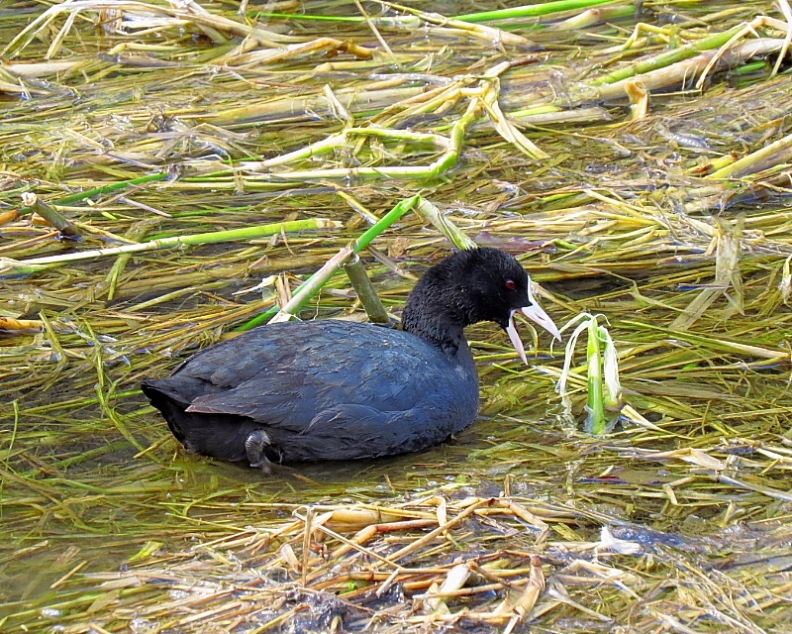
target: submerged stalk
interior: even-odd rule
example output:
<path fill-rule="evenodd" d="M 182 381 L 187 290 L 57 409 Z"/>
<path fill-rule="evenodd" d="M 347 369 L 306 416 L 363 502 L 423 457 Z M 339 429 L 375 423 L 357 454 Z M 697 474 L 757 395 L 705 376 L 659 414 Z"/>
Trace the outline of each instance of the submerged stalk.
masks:
<path fill-rule="evenodd" d="M 588 400 L 586 428 L 587 432 L 596 435 L 604 434 L 606 427 L 604 410 L 602 364 L 600 349 L 599 331 L 596 316 L 592 316 L 588 323 L 587 359 L 588 377 Z"/>
<path fill-rule="evenodd" d="M 198 234 L 190 236 L 178 236 L 154 240 L 147 242 L 103 249 L 91 250 L 61 255 L 43 257 L 17 261 L 5 258 L 0 261 L 0 272 L 27 270 L 33 271 L 38 267 L 44 267 L 114 255 L 128 254 L 179 247 L 185 245 L 201 245 L 240 240 L 245 240 L 287 232 L 340 227 L 340 222 L 323 219 L 307 219 L 303 220 L 270 224 L 261 226 Z"/>

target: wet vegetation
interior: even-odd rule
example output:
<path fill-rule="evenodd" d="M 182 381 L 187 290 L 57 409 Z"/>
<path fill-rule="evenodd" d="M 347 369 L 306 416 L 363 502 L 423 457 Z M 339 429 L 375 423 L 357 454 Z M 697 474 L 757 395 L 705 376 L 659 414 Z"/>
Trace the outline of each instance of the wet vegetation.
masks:
<path fill-rule="evenodd" d="M 791 368 L 792 201 L 792 11 L 787 1 L 683 2 L 568 0 L 517 8 L 477 3 L 237 2 L 83 0 L 67 3 L 9 0 L 0 14 L 0 632 L 524 632 L 788 632 L 792 611 Z M 490 324 L 469 329 L 482 381 L 482 416 L 452 442 L 423 453 L 370 462 L 281 467 L 271 475 L 186 454 L 138 390 L 142 377 L 164 376 L 192 352 L 265 320 L 284 307 L 303 318 L 366 318 L 344 269 L 325 268 L 324 284 L 298 295 L 299 286 L 345 249 L 359 251 L 378 295 L 395 317 L 421 271 L 467 241 L 508 250 L 530 270 L 543 305 L 560 326 L 585 312 L 596 317 L 605 373 L 617 363 L 621 383 L 595 386 L 580 345 L 565 365 L 565 347 L 520 325 L 532 365 L 522 365 L 503 332 Z M 619 419 L 607 433 L 589 434 L 586 408 L 592 388 Z"/>

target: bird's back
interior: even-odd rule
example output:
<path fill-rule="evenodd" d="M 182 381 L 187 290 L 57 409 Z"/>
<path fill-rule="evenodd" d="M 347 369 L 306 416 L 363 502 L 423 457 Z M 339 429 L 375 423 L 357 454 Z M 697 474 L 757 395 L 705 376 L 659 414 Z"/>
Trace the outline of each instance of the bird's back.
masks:
<path fill-rule="evenodd" d="M 364 458 L 416 450 L 438 443 L 473 422 L 478 410 L 478 382 L 474 362 L 466 343 L 453 356 L 413 334 L 367 324 L 332 320 L 266 325 L 200 352 L 183 364 L 170 378 L 145 383 L 144 389 L 164 415 L 175 435 L 194 451 L 230 460 L 245 459 L 239 441 L 257 427 L 263 427 L 279 453 L 274 457 L 285 461 L 298 460 Z M 214 449 L 220 436 L 226 436 L 221 452 Z"/>

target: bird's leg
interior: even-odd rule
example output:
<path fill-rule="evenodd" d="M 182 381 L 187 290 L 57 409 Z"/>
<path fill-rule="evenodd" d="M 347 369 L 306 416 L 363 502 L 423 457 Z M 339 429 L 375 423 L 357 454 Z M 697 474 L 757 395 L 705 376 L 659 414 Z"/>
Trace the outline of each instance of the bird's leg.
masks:
<path fill-rule="evenodd" d="M 265 454 L 265 448 L 271 445 L 270 439 L 264 430 L 260 429 L 250 433 L 245 442 L 245 447 L 247 458 L 251 467 L 256 468 L 261 468 L 264 473 L 269 474 L 272 472 L 271 464 Z"/>

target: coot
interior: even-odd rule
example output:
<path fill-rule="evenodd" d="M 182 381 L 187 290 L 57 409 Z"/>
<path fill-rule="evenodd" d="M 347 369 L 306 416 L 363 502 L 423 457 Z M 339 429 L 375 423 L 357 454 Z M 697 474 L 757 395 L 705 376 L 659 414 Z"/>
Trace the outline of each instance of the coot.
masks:
<path fill-rule="evenodd" d="M 512 316 L 518 310 L 560 339 L 557 327 L 531 296 L 530 279 L 515 257 L 495 248 L 479 248 L 455 253 L 428 270 L 409 295 L 403 314 L 401 331 L 368 324 L 336 320 L 280 323 L 262 326 L 197 353 L 176 369 L 170 378 L 144 381 L 141 389 L 166 419 L 172 433 L 189 451 L 229 461 L 248 461 L 251 466 L 267 468 L 269 461 L 282 462 L 361 459 L 416 451 L 438 444 L 475 421 L 479 403 L 478 379 L 473 357 L 463 333 L 464 326 L 490 320 L 505 328 L 522 359 L 527 362 Z"/>

